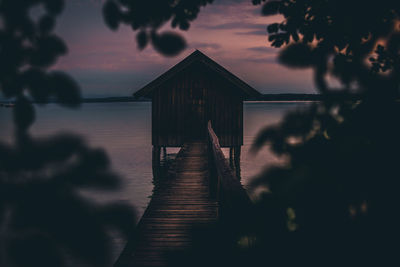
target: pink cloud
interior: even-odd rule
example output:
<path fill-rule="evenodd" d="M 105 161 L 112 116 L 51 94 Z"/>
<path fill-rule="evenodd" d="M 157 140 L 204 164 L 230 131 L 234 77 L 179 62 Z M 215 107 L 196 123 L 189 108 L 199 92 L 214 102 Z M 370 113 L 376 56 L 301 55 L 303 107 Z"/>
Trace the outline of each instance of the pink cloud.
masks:
<path fill-rule="evenodd" d="M 69 54 L 58 62 L 56 68 L 68 71 L 88 71 L 132 73 L 146 73 L 149 82 L 181 60 L 195 49 L 199 49 L 231 71 L 262 92 L 276 92 L 280 90 L 288 92 L 300 91 L 305 92 L 314 92 L 311 71 L 296 71 L 287 69 L 276 63 L 277 49 L 270 48 L 267 39 L 266 25 L 281 20 L 279 17 L 263 17 L 259 15 L 260 6 L 253 6 L 250 0 L 244 1 L 233 1 L 228 5 L 226 1 L 204 7 L 187 32 L 181 32 L 188 42 L 188 48 L 178 56 L 173 58 L 160 56 L 150 45 L 142 51 L 138 51 L 135 39 L 135 33 L 128 27 L 122 27 L 116 32 L 110 31 L 105 25 L 101 16 L 101 0 L 93 0 L 85 3 L 81 1 L 73 0 L 80 5 L 67 4 L 67 9 L 59 28 L 60 35 L 64 37 L 69 48 Z M 162 30 L 171 30 L 168 24 Z"/>

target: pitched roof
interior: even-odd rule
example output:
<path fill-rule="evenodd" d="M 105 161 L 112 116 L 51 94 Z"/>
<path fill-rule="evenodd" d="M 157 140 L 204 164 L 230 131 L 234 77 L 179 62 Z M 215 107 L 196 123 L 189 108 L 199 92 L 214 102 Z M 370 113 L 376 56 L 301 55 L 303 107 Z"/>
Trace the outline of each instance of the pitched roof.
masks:
<path fill-rule="evenodd" d="M 154 89 L 155 89 L 179 73 L 195 63 L 199 62 L 225 79 L 230 82 L 240 90 L 248 97 L 253 98 L 258 98 L 261 94 L 253 88 L 230 72 L 207 56 L 198 50 L 195 50 L 194 52 L 163 74 L 133 94 L 135 98 L 142 97 L 150 97 Z"/>

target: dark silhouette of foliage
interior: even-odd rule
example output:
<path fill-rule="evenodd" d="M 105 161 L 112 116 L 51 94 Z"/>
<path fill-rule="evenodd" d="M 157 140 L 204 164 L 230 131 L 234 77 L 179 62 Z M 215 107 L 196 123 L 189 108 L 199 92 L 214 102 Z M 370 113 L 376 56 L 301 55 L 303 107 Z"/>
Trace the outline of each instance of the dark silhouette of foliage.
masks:
<path fill-rule="evenodd" d="M 220 258 L 212 263 L 220 264 L 227 254 L 230 258 L 229 265 L 256 264 L 258 260 L 273 266 L 282 266 L 306 264 L 310 266 L 349 265 L 357 266 L 374 264 L 379 266 L 393 264 L 397 254 L 394 244 L 399 237 L 396 216 L 400 201 L 396 191 L 399 185 L 396 153 L 400 148 L 398 120 L 400 109 L 398 102 L 399 86 L 400 4 L 391 0 L 372 1 L 321 0 L 251 0 L 256 5 L 262 4 L 261 13 L 266 16 L 280 14 L 283 21 L 267 25 L 269 41 L 273 47 L 281 48 L 279 59 L 284 65 L 294 68 L 313 68 L 316 87 L 322 95 L 322 101 L 314 103 L 307 109 L 287 114 L 281 124 L 266 129 L 260 133 L 253 147 L 254 152 L 265 144 L 270 144 L 276 154 L 285 156 L 287 163 L 282 167 L 271 167 L 251 183 L 254 188 L 268 187 L 255 206 L 256 211 L 247 230 L 249 236 L 256 236 L 245 261 L 240 260 L 243 250 L 237 251 L 237 246 L 230 244 L 220 247 Z M 155 31 L 171 20 L 171 26 L 186 30 L 199 11 L 198 7 L 212 1 L 137 1 L 109 0 L 104 7 L 105 18 L 110 28 L 116 29 L 120 23 L 131 24 L 132 28 L 139 31 L 137 38 L 139 48 L 143 49 L 150 41 L 154 43 Z M 330 76 L 338 79 L 342 88 L 334 88 L 328 83 Z M 161 47 L 156 50 L 168 55 L 176 54 L 180 49 L 171 51 Z M 198 262 L 203 263 L 203 245 L 199 250 Z M 167 37 L 171 45 L 180 43 L 177 38 Z M 201 244 L 221 244 L 210 238 Z M 179 12 L 181 6 L 190 3 L 191 7 Z M 217 233 L 225 232 L 227 228 L 224 224 Z M 229 236 L 229 241 L 236 238 Z"/>
<path fill-rule="evenodd" d="M 143 50 L 150 41 L 156 50 L 162 54 L 168 56 L 172 56 L 176 55 L 186 47 L 186 42 L 179 34 L 172 32 L 165 32 L 161 34 L 157 32 L 164 24 L 170 21 L 172 28 L 178 27 L 181 30 L 188 30 L 191 22 L 195 19 L 200 11 L 200 7 L 205 6 L 213 2 L 213 0 L 180 0 L 176 1 L 168 0 L 153 0 L 149 1 L 133 0 L 107 0 L 103 7 L 103 11 L 104 19 L 108 27 L 113 30 L 117 30 L 121 23 L 130 25 L 134 31 L 138 31 L 137 37 L 138 47 Z"/>
<path fill-rule="evenodd" d="M 120 186 L 120 179 L 111 171 L 109 161 L 104 150 L 89 148 L 80 136 L 61 134 L 47 138 L 35 139 L 30 136 L 29 129 L 35 119 L 35 108 L 32 101 L 43 105 L 54 99 L 61 105 L 68 107 L 78 107 L 81 99 L 79 87 L 74 80 L 65 73 L 47 70 L 59 57 L 67 53 L 67 48 L 63 41 L 53 33 L 57 16 L 63 11 L 64 0 L 1 0 L 0 5 L 0 90 L 5 97 L 16 101 L 13 109 L 15 128 L 15 139 L 12 144 L 0 143 L 0 266 L 10 267 L 27 266 L 76 266 L 80 264 L 87 266 L 112 266 L 110 231 L 116 231 L 126 238 L 134 222 L 134 213 L 130 207 L 116 203 L 100 204 L 84 195 L 82 190 L 98 190 L 113 192 Z M 36 21 L 29 15 L 32 8 L 42 5 L 43 15 Z"/>
<path fill-rule="evenodd" d="M 265 144 L 270 144 L 274 152 L 287 158 L 286 166 L 271 168 L 254 180 L 252 186 L 270 188 L 257 204 L 259 225 L 259 247 L 268 250 L 268 260 L 271 264 L 284 266 L 294 264 L 323 265 L 348 265 L 359 266 L 367 264 L 384 265 L 397 262 L 393 241 L 399 238 L 398 228 L 394 222 L 400 202 L 396 189 L 399 185 L 396 151 L 400 150 L 398 118 L 400 114 L 399 95 L 399 30 L 400 5 L 391 1 L 344 1 L 283 0 L 279 1 L 252 1 L 256 4 L 264 2 L 262 10 L 263 15 L 282 14 L 283 22 L 271 24 L 267 28 L 271 45 L 282 49 L 279 58 L 285 66 L 300 68 L 313 68 L 317 87 L 324 101 L 313 103 L 309 109 L 288 113 L 280 124 L 263 130 L 258 136 L 253 146 L 255 151 Z M 332 88 L 327 81 L 329 76 L 338 78 L 344 88 Z M 361 99 L 353 100 L 345 96 L 355 92 Z"/>
<path fill-rule="evenodd" d="M 111 191 L 116 190 L 120 184 L 119 178 L 111 172 L 106 154 L 102 150 L 89 148 L 79 136 L 65 135 L 59 135 L 41 140 L 26 138 L 15 146 L 0 144 L 0 167 L 1 171 L 0 188 L 1 194 L 0 204 L 3 248 L 2 261 L 3 266 L 74 266 L 68 261 L 85 263 L 85 266 L 112 266 L 111 243 L 109 231 L 113 229 L 119 231 L 123 236 L 127 236 L 134 221 L 133 215 L 128 206 L 117 204 L 99 204 L 81 194 L 84 189 Z"/>
<path fill-rule="evenodd" d="M 78 85 L 70 78 L 65 74 L 54 72 L 49 72 L 45 70 L 55 63 L 58 57 L 67 53 L 67 48 L 62 40 L 51 32 L 55 23 L 55 17 L 62 12 L 64 5 L 64 1 L 60 0 L 49 1 L 30 0 L 32 1 L 2 1 L 0 4 L 0 11 L 2 26 L 0 29 L 0 40 L 1 44 L 0 57 L 0 86 L 5 97 L 17 99 L 18 104 L 16 110 L 31 110 L 31 112 L 16 112 L 15 123 L 24 130 L 33 122 L 34 113 L 30 103 L 27 99 L 26 92 L 30 95 L 31 99 L 40 103 L 48 103 L 50 98 L 54 98 L 59 102 L 68 106 L 75 106 L 79 105 L 80 99 L 80 93 Z M 41 4 L 44 8 L 45 12 L 38 21 L 34 21 L 29 15 L 29 11 L 34 7 Z M 21 116 L 31 116 L 32 118 L 23 119 Z M 27 125 L 20 125 L 20 122 L 23 123 L 31 122 Z"/>
<path fill-rule="evenodd" d="M 397 20 L 400 10 L 400 6 L 392 1 L 369 2 L 347 1 L 342 0 L 334 1 L 297 1 L 283 0 L 281 1 L 252 1 L 256 4 L 264 2 L 262 14 L 267 15 L 281 14 L 284 18 L 281 23 L 274 23 L 268 26 L 269 40 L 274 47 L 285 47 L 282 52 L 281 59 L 285 65 L 297 67 L 309 67 L 311 63 L 315 70 L 315 80 L 320 91 L 325 92 L 329 90 L 326 80 L 327 74 L 334 74 L 345 86 L 350 86 L 355 81 L 360 89 L 369 90 L 377 90 L 377 86 L 386 83 L 386 90 L 398 90 L 394 87 L 398 82 L 397 69 L 389 62 L 396 59 L 398 52 L 399 26 Z M 367 59 L 372 56 L 372 62 L 380 62 L 383 68 L 378 68 L 376 64 L 375 69 L 385 71 L 391 69 L 391 74 L 384 76 L 370 74 L 371 64 Z M 384 53 L 383 45 L 377 46 L 379 41 L 386 45 L 389 50 Z M 373 55 L 374 49 L 380 56 L 378 61 Z M 389 55 L 392 60 L 386 59 Z"/>

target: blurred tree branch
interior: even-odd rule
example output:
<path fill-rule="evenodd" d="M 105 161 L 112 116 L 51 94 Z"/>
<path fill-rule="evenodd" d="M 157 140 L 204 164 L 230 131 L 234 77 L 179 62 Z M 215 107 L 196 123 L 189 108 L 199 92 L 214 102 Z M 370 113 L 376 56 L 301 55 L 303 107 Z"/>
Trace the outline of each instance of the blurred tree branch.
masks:
<path fill-rule="evenodd" d="M 264 15 L 281 14 L 284 20 L 271 24 L 267 28 L 271 45 L 281 49 L 279 59 L 282 64 L 294 68 L 313 68 L 315 83 L 324 101 L 313 103 L 308 110 L 290 112 L 279 125 L 264 129 L 258 136 L 253 146 L 253 151 L 268 143 L 276 154 L 288 156 L 287 166 L 270 168 L 253 181 L 253 187 L 268 186 L 270 191 L 265 194 L 258 204 L 260 211 L 260 232 L 262 247 L 270 248 L 271 261 L 284 265 L 304 263 L 347 264 L 358 265 L 375 263 L 379 265 L 395 260 L 395 252 L 391 242 L 399 237 L 397 226 L 392 223 L 395 219 L 394 210 L 398 210 L 400 199 L 394 188 L 398 188 L 397 154 L 400 149 L 398 119 L 400 114 L 399 91 L 400 5 L 392 1 L 341 1 L 289 0 L 261 1 L 253 0 L 254 4 L 263 4 L 262 11 Z M 335 77 L 341 82 L 342 88 L 332 88 L 328 81 L 330 77 Z M 354 102 L 347 96 L 356 93 L 361 98 Z M 295 259 L 282 261 L 284 254 L 291 254 Z M 290 223 L 296 223 L 296 228 L 289 227 Z M 290 209 L 291 217 L 284 213 Z M 283 228 L 276 227 L 288 224 Z"/>
<path fill-rule="evenodd" d="M 189 29 L 191 22 L 196 19 L 201 7 L 212 3 L 214 0 L 151 0 L 147 1 L 135 0 L 107 0 L 103 7 L 103 13 L 105 22 L 110 29 L 117 30 L 120 24 L 126 24 L 131 26 L 134 31 L 138 31 L 137 36 L 137 41 L 139 49 L 144 49 L 150 42 L 156 50 L 162 54 L 168 56 L 174 56 L 183 50 L 186 46 L 186 42 L 180 35 L 175 32 L 170 32 L 158 33 L 158 30 L 168 22 L 170 21 L 172 27 L 185 31 Z"/>
<path fill-rule="evenodd" d="M 114 203 L 100 204 L 82 195 L 81 189 L 96 189 L 112 192 L 119 188 L 121 180 L 111 170 L 107 156 L 103 150 L 89 148 L 79 136 L 63 134 L 41 139 L 35 139 L 30 136 L 29 129 L 35 119 L 35 109 L 32 100 L 42 105 L 54 99 L 61 105 L 68 107 L 79 107 L 81 98 L 80 89 L 76 82 L 65 73 L 48 70 L 59 57 L 67 53 L 67 47 L 61 39 L 53 33 L 57 17 L 64 9 L 64 0 L 1 0 L 0 5 L 0 90 L 6 98 L 15 99 L 14 115 L 15 137 L 13 144 L 0 143 L 0 266 L 74 266 L 78 263 L 83 263 L 87 266 L 110 266 L 112 263 L 110 230 L 116 230 L 126 237 L 135 223 L 134 211 L 129 206 Z M 36 7 L 42 7 L 42 13 L 36 21 L 29 13 Z"/>

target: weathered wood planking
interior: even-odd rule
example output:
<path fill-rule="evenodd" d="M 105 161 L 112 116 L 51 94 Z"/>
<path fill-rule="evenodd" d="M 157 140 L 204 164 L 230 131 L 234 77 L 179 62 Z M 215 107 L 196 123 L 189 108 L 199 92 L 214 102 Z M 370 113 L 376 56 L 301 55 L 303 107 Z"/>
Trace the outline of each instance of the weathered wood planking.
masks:
<path fill-rule="evenodd" d="M 206 137 L 206 124 L 208 120 L 211 120 L 215 126 L 215 130 L 220 139 L 221 146 L 239 146 L 243 144 L 243 101 L 241 95 L 232 91 L 229 85 L 220 78 L 202 66 L 194 64 L 192 67 L 179 73 L 175 79 L 167 82 L 160 87 L 154 90 L 152 104 L 152 145 L 157 146 L 178 147 L 183 145 L 189 139 Z"/>
<path fill-rule="evenodd" d="M 215 223 L 217 219 L 217 203 L 210 198 L 209 191 L 208 162 L 207 145 L 200 142 L 185 144 L 178 154 L 174 164 L 174 169 L 175 175 L 164 180 L 159 183 L 154 190 L 153 196 L 137 228 L 138 232 L 138 236 L 135 240 L 128 244 L 115 265 L 116 267 L 139 266 L 166 266 L 167 262 L 164 253 L 172 251 L 178 252 L 191 247 L 192 243 L 191 231 L 193 227 L 201 225 L 206 225 Z"/>
<path fill-rule="evenodd" d="M 211 121 L 222 147 L 235 147 L 243 145 L 243 100 L 250 98 L 255 99 L 261 95 L 244 82 L 202 53 L 196 50 L 196 51 L 172 68 L 134 94 L 137 97 L 152 97 L 152 146 L 179 147 L 189 140 L 207 138 L 207 121 Z"/>
<path fill-rule="evenodd" d="M 210 182 L 212 190 L 211 191 L 219 203 L 219 215 L 221 219 L 238 221 L 243 220 L 243 224 L 248 217 L 247 215 L 250 211 L 252 207 L 252 203 L 246 191 L 232 171 L 220 147 L 218 138 L 212 128 L 211 121 L 208 121 L 208 151 L 209 155 L 208 157 L 210 169 Z"/>

